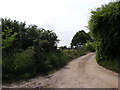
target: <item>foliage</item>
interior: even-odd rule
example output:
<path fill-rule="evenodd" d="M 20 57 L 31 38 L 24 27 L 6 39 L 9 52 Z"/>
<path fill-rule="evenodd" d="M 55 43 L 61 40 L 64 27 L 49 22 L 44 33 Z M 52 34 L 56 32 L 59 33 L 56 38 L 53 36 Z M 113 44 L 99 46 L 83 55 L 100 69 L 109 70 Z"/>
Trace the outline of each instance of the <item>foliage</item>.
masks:
<path fill-rule="evenodd" d="M 54 68 L 58 68 L 64 66 L 68 61 L 67 57 L 64 55 L 62 54 L 64 53 L 53 53 L 55 54 L 52 53 L 50 54 L 49 54 L 46 61 L 47 61 L 47 63 L 51 63 L 48 65 L 50 65 Z M 48 62 L 48 61 L 49 61 L 50 62 Z"/>
<path fill-rule="evenodd" d="M 65 65 L 69 60 L 60 50 L 57 50 L 57 44 L 59 41 L 57 36 L 54 32 L 50 30 L 46 30 L 42 28 L 39 28 L 35 25 L 29 25 L 28 27 L 24 26 L 26 25 L 24 21 L 24 23 L 16 21 L 17 20 L 12 21 L 11 19 L 3 19 L 2 17 L 2 31 L 3 31 L 2 35 L 2 39 L 3 43 L 2 42 L 2 47 L 3 53 L 2 51 L 3 58 L 2 62 L 3 66 L 3 83 L 5 80 L 20 79 L 25 79 L 30 78 L 38 74 L 48 73 L 50 71 L 61 67 Z"/>
<path fill-rule="evenodd" d="M 98 63 L 108 69 L 114 71 L 118 73 L 120 73 L 120 68 L 118 64 L 119 63 L 118 60 L 109 60 L 101 61 L 103 60 L 100 61 L 99 59 Z"/>
<path fill-rule="evenodd" d="M 13 21 L 10 19 L 3 19 L 2 17 L 2 26 L 3 24 L 2 31 L 2 42 L 3 40 L 2 47 L 2 52 L 3 58 L 2 62 L 3 68 L 3 83 L 5 80 L 20 79 L 25 79 L 30 78 L 38 74 L 40 74 L 49 73 L 51 70 L 58 69 L 65 65 L 72 59 L 82 55 L 86 53 L 86 49 L 76 50 L 71 51 L 66 53 L 63 51 L 68 48 L 65 46 L 60 48 L 64 49 L 63 50 L 61 53 L 61 49 L 57 49 L 57 44 L 59 41 L 58 37 L 54 32 L 50 30 L 46 30 L 42 28 L 38 28 L 36 25 L 32 25 L 26 26 L 25 22 L 23 23 L 15 20 Z M 85 33 L 84 31 L 83 33 Z M 87 37 L 86 35 L 85 37 Z M 84 34 L 83 35 L 84 37 Z"/>
<path fill-rule="evenodd" d="M 87 41 L 87 42 L 83 47 L 88 51 L 95 52 L 95 42 L 93 42 Z"/>
<path fill-rule="evenodd" d="M 120 22 L 120 1 L 118 2 L 112 2 L 108 4 L 104 5 L 103 5 L 99 8 L 98 8 L 94 11 L 90 12 L 92 13 L 91 17 L 89 21 L 89 28 L 96 42 L 97 59 L 98 60 L 103 61 L 108 60 L 108 62 L 110 62 L 109 60 L 119 60 L 120 56 L 119 57 L 120 51 L 120 24 L 119 26 Z"/>
<path fill-rule="evenodd" d="M 92 41 L 91 37 L 83 30 L 82 30 L 78 32 L 74 35 L 74 36 L 71 43 L 71 47 L 75 46 L 76 47 L 81 46 L 79 45 L 84 45 L 87 41 L 88 40 Z"/>
<path fill-rule="evenodd" d="M 20 47 L 23 42 L 24 44 L 24 41 L 20 40 L 24 37 L 26 36 L 22 35 L 24 34 L 22 33 L 26 31 L 25 27 L 25 23 L 20 22 L 19 24 L 19 22 L 15 20 L 13 21 L 9 19 L 4 18 L 6 19 L 1 18 L 3 19 L 1 19 L 2 25 L 2 31 L 3 35 L 2 36 L 2 40 L 5 40 L 3 39 L 8 40 L 10 37 L 11 39 L 13 34 L 14 35 L 15 33 L 14 40 L 13 39 L 11 45 L 7 45 L 10 47 L 5 48 L 10 50 L 8 51 L 11 51 L 15 49 L 17 50 L 22 49 Z M 3 48 L 4 46 L 4 41 L 3 43 Z M 5 51 L 7 50 L 3 50 L 3 52 Z"/>
<path fill-rule="evenodd" d="M 16 21 L 16 20 L 13 21 L 9 19 L 4 18 L 6 19 L 2 19 L 2 29 L 3 33 L 2 37 L 4 42 L 3 43 L 3 47 L 5 47 L 5 45 L 8 45 L 8 48 L 10 48 L 10 50 L 22 51 L 26 49 L 31 46 L 34 46 L 37 40 L 37 44 L 39 41 L 39 45 L 40 43 L 42 44 L 44 42 L 48 43 L 50 45 L 46 48 L 48 49 L 50 46 L 51 48 L 49 49 L 54 49 L 56 46 L 55 47 L 56 43 L 60 40 L 56 39 L 58 38 L 55 33 L 49 30 L 46 30 L 42 28 L 39 28 L 35 25 L 29 25 L 28 27 L 24 26 L 26 25 L 24 21 L 24 23 Z M 12 45 L 11 43 L 9 42 L 12 42 Z M 10 46 L 9 44 L 10 43 Z"/>
<path fill-rule="evenodd" d="M 61 46 L 58 48 L 62 51 L 65 49 L 67 49 L 67 46 Z"/>
<path fill-rule="evenodd" d="M 17 35 L 16 31 L 13 35 L 11 35 L 12 29 L 6 29 L 8 30 L 3 30 L 5 31 L 1 34 L 6 37 L 5 38 L 4 37 L 2 41 L 3 43 L 3 48 L 9 48 L 12 44 L 15 38 L 16 34 Z"/>
<path fill-rule="evenodd" d="M 3 57 L 2 65 L 3 67 L 2 66 L 3 71 L 2 69 L 3 73 L 2 73 L 3 75 L 3 80 L 6 79 L 13 79 L 20 78 L 25 74 L 32 74 L 30 73 L 34 74 L 34 65 L 35 61 L 34 57 L 33 57 L 35 53 L 33 47 L 30 47 L 28 48 L 24 51 L 20 53 L 21 52 L 12 52 L 14 53 L 7 55 L 9 56 Z M 23 78 L 25 78 L 24 76 Z"/>
<path fill-rule="evenodd" d="M 73 48 L 75 49 L 71 48 L 68 48 L 63 50 L 64 56 L 65 54 L 68 58 L 69 59 L 73 59 L 86 54 L 92 51 L 92 50 L 85 47 L 86 46 L 80 46 L 82 47 L 77 49 Z M 91 47 L 90 46 L 90 48 L 91 48 Z"/>

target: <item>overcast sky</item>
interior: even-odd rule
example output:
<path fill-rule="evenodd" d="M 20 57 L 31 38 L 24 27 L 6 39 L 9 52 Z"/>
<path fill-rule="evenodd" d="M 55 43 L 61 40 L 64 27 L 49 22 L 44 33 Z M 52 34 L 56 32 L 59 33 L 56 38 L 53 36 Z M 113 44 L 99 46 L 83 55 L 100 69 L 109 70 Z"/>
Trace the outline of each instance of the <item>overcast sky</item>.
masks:
<path fill-rule="evenodd" d="M 80 30 L 87 30 L 85 27 L 85 26 L 89 25 L 87 24 L 90 16 L 90 11 L 95 9 L 96 8 L 108 3 L 109 2 L 114 0 L 0 0 L 1 5 L 0 6 L 0 17 L 5 18 L 5 17 L 10 18 L 13 20 L 17 20 L 21 22 L 27 21 L 26 22 L 26 24 L 34 24 L 41 28 L 41 27 L 47 29 L 52 30 L 56 33 L 58 37 L 61 41 L 59 42 L 58 46 L 65 45 L 69 46 L 74 34 Z"/>

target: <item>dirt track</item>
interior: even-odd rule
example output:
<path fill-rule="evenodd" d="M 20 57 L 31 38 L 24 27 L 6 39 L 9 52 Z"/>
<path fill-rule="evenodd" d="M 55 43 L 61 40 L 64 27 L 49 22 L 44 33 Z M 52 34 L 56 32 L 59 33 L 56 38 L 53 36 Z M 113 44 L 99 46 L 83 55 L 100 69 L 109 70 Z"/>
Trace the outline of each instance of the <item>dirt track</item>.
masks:
<path fill-rule="evenodd" d="M 63 68 L 60 70 L 50 75 L 42 77 L 40 76 L 30 80 L 21 82 L 15 83 L 8 85 L 3 85 L 3 87 L 16 88 L 28 88 L 26 87 L 33 88 L 118 88 L 118 74 L 108 70 L 100 66 L 96 63 L 95 57 L 95 53 L 90 53 L 86 55 L 75 59 Z"/>

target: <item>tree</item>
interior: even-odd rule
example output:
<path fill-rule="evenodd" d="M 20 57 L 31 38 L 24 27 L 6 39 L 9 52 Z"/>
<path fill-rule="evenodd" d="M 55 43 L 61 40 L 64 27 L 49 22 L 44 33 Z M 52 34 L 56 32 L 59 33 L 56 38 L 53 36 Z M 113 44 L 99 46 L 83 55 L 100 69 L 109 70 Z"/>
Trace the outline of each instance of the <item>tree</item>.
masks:
<path fill-rule="evenodd" d="M 57 42 L 60 41 L 56 38 L 58 38 L 56 34 L 52 31 L 43 29 L 44 28 L 39 28 L 35 25 L 29 25 L 28 27 L 24 26 L 26 25 L 24 21 L 24 23 L 20 22 L 19 22 L 15 20 L 14 21 L 10 19 L 5 19 L 7 18 L 3 19 L 2 17 L 2 29 L 3 33 L 2 38 L 4 42 L 3 43 L 3 47 L 6 47 L 5 45 L 8 44 L 8 46 L 7 47 L 10 48 L 10 50 L 15 50 L 20 52 L 27 49 L 28 47 L 33 46 L 34 46 L 36 41 L 41 42 L 42 47 L 48 51 L 50 51 L 51 49 L 51 51 L 56 48 L 57 48 Z M 14 39 L 12 39 L 13 37 L 14 35 Z M 7 40 L 9 40 L 8 43 L 7 42 Z M 42 45 L 43 43 L 44 41 L 44 45 Z M 9 45 L 10 43 L 12 45 Z M 46 46 L 45 44 L 46 42 Z"/>
<path fill-rule="evenodd" d="M 99 8 L 98 8 L 94 11 L 91 12 L 91 17 L 89 21 L 89 27 L 90 31 L 92 34 L 96 42 L 97 54 L 97 60 L 119 60 L 120 56 L 120 24 L 119 26 L 120 22 L 120 1 L 118 2 L 110 2 L 109 4 L 103 5 Z"/>
<path fill-rule="evenodd" d="M 57 52 L 57 43 L 59 42 L 58 37 L 54 32 L 50 30 L 46 30 L 42 28 L 39 28 L 35 25 L 24 26 L 27 24 L 14 20 L 14 21 L 10 19 L 3 19 L 3 18 L 1 19 L 2 23 L 2 54 L 3 58 L 2 62 L 3 66 L 3 79 L 17 78 L 21 78 L 25 77 L 26 78 L 31 77 L 31 72 L 33 72 L 33 74 L 46 72 L 47 71 L 53 69 L 53 67 L 60 67 L 63 62 L 61 61 L 64 60 L 61 52 Z M 60 56 L 61 54 L 61 57 L 58 58 L 58 54 Z"/>
<path fill-rule="evenodd" d="M 78 32 L 74 35 L 74 36 L 71 43 L 71 47 L 75 46 L 76 47 L 81 46 L 79 45 L 83 45 L 88 42 L 86 41 L 88 40 L 92 41 L 91 37 L 83 30 L 82 30 Z"/>
<path fill-rule="evenodd" d="M 3 32 L 2 37 L 3 41 L 8 39 L 7 38 L 10 40 L 11 37 L 14 36 L 14 41 L 13 39 L 11 45 L 8 45 L 11 47 L 6 47 L 10 50 L 8 51 L 12 50 L 11 51 L 15 50 L 19 51 L 20 48 L 21 50 L 20 46 L 24 41 L 24 40 L 21 38 L 26 37 L 22 34 L 26 32 L 25 25 L 25 23 L 19 22 L 15 20 L 13 21 L 10 19 L 5 19 L 7 18 L 3 19 L 4 18 L 1 19 L 2 23 L 2 34 Z M 4 41 L 3 43 L 3 48 L 5 46 Z M 22 39 L 22 41 L 20 40 Z"/>

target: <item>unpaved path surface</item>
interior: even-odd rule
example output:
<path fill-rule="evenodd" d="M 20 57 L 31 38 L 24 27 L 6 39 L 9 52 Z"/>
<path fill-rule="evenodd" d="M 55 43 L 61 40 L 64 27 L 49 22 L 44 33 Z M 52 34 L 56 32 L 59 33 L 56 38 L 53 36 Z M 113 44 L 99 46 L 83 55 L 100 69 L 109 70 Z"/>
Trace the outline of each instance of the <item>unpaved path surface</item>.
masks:
<path fill-rule="evenodd" d="M 5 87 L 10 88 L 28 88 L 26 87 L 33 88 L 118 88 L 118 74 L 114 72 L 108 70 L 98 65 L 95 59 L 95 53 L 90 53 L 88 54 L 73 60 L 70 63 L 60 70 L 54 73 L 47 76 L 41 76 L 31 79 L 27 81 L 23 81 L 11 84 L 9 84 L 3 85 L 4 89 Z"/>

